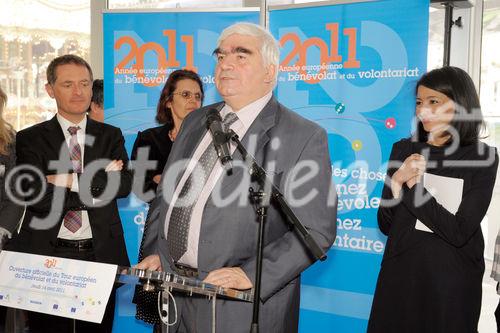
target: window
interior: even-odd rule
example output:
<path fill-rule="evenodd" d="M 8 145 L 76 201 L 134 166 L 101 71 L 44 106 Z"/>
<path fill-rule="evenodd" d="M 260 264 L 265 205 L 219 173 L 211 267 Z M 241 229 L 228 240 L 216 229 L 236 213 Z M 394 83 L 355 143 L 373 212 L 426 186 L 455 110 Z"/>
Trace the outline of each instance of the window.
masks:
<path fill-rule="evenodd" d="M 213 0 L 209 1 L 191 0 L 109 0 L 109 9 L 143 8 L 155 9 L 166 8 L 211 8 L 234 7 L 239 7 L 243 6 L 243 0 Z"/>
<path fill-rule="evenodd" d="M 30 126 L 52 117 L 56 110 L 55 102 L 46 94 L 44 86 L 46 82 L 45 72 L 50 61 L 57 56 L 69 53 L 77 54 L 87 60 L 89 59 L 90 36 L 90 0 L 27 0 L 23 1 L 3 0 L 0 3 L 0 85 L 8 96 L 8 104 L 4 114 L 5 118 L 17 130 Z"/>
<path fill-rule="evenodd" d="M 498 57 L 497 46 L 500 42 L 500 0 L 486 0 L 484 3 L 483 26 L 482 56 L 481 59 L 481 102 L 484 114 L 489 117 L 500 118 L 500 58 Z"/>
<path fill-rule="evenodd" d="M 488 131 L 488 136 L 485 141 L 491 145 L 500 148 L 500 59 L 498 56 L 497 47 L 500 43 L 500 0 L 484 0 L 483 25 L 482 47 L 481 56 L 481 78 L 480 95 L 482 111 L 486 120 Z M 487 246 L 485 256 L 488 259 L 493 260 L 493 249 L 499 228 L 498 221 L 498 216 L 500 216 L 500 183 L 498 173 L 497 180 L 489 210 L 487 215 L 488 227 L 484 233 Z"/>
<path fill-rule="evenodd" d="M 443 62 L 444 46 L 444 20 L 445 12 L 444 8 L 430 7 L 429 14 L 429 37 L 427 59 L 427 70 L 431 70 L 437 68 L 442 67 Z"/>

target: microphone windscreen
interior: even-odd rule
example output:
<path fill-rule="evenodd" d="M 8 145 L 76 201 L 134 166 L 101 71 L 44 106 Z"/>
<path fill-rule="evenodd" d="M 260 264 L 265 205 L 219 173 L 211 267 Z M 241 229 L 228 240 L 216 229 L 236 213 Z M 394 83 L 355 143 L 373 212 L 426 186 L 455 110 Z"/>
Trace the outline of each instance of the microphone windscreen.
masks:
<path fill-rule="evenodd" d="M 222 121 L 222 119 L 220 115 L 218 110 L 216 108 L 212 108 L 208 110 L 206 114 L 206 124 L 208 128 L 212 123 L 214 121 Z"/>

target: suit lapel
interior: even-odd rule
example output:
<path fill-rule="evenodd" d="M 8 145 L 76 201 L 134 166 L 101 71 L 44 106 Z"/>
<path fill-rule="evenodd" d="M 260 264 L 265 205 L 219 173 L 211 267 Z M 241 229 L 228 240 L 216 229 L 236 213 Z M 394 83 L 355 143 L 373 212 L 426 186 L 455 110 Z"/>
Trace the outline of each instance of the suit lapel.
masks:
<path fill-rule="evenodd" d="M 270 137 L 267 132 L 276 125 L 277 121 L 277 115 L 278 105 L 276 101 L 273 97 L 266 105 L 262 111 L 252 124 L 247 132 L 241 141 L 244 146 L 248 149 L 252 149 L 253 151 L 249 150 L 249 154 L 251 154 L 255 157 L 265 146 L 270 139 Z M 242 157 L 240 152 L 236 151 L 233 158 L 236 159 L 241 159 Z M 257 138 L 254 144 L 255 140 L 251 138 Z M 254 145 L 254 147 L 250 146 Z"/>
<path fill-rule="evenodd" d="M 93 161 L 99 158 L 99 146 L 97 142 L 101 134 L 101 130 L 97 122 L 87 117 L 86 131 L 84 153 L 84 166 Z"/>
<path fill-rule="evenodd" d="M 209 107 L 201 109 L 203 113 L 202 117 L 200 117 L 196 132 L 190 137 L 191 139 L 187 146 L 189 148 L 185 150 L 185 154 L 184 158 L 190 158 L 193 156 L 196 149 L 207 132 L 208 131 L 207 124 L 207 119 L 206 115 L 208 111 L 215 108 L 219 111 L 223 108 L 225 104 L 224 102 L 220 102 Z"/>
<path fill-rule="evenodd" d="M 70 159 L 70 153 L 68 147 L 66 143 L 64 134 L 62 129 L 57 119 L 57 116 L 54 116 L 51 120 L 46 123 L 45 128 L 47 132 L 45 136 L 49 143 L 49 146 L 53 148 L 57 156 L 57 160 L 61 162 L 66 162 L 68 170 L 72 170 L 72 165 Z"/>
<path fill-rule="evenodd" d="M 175 161 L 182 159 L 186 161 L 186 163 L 192 158 L 197 148 L 201 142 L 208 130 L 206 124 L 206 113 L 210 108 L 206 108 L 198 110 L 204 114 L 198 120 L 190 134 L 183 136 L 184 140 L 181 142 L 177 142 L 177 144 L 181 144 L 183 148 L 181 150 L 180 154 L 181 154 L 180 158 L 174 158 Z M 219 110 L 223 107 L 224 103 L 220 103 L 213 106 Z M 177 180 L 175 185 L 177 186 L 181 178 L 183 173 L 179 173 Z M 187 167 L 187 163 L 183 166 L 183 170 Z"/>
<path fill-rule="evenodd" d="M 200 126 L 188 136 L 185 137 L 185 141 L 182 146 L 186 147 L 182 150 L 182 156 L 181 158 L 185 159 L 190 158 L 193 156 L 196 149 L 200 143 L 204 136 L 207 131 L 206 127 L 207 126 L 204 125 Z M 205 118 L 204 116 L 203 119 Z"/>
<path fill-rule="evenodd" d="M 173 161 L 177 162 L 182 160 L 183 164 L 180 170 L 185 170 L 190 160 L 205 134 L 207 130 L 205 125 L 206 119 L 204 109 L 200 109 L 192 112 L 203 112 L 203 115 L 193 123 L 193 129 L 185 135 L 182 135 L 182 139 L 178 139 L 175 141 L 171 151 L 171 156 L 169 156 L 168 161 Z M 167 202 L 171 202 L 174 191 L 170 191 L 170 197 L 162 201 L 160 208 L 160 216 L 166 216 L 168 207 Z M 185 171 L 177 172 L 177 175 L 173 189 L 176 189 Z M 162 176 L 162 180 L 168 170 L 169 170 L 171 165 L 167 163 Z M 180 126 L 183 131 L 190 130 Z M 176 148 L 179 144 L 181 148 Z"/>

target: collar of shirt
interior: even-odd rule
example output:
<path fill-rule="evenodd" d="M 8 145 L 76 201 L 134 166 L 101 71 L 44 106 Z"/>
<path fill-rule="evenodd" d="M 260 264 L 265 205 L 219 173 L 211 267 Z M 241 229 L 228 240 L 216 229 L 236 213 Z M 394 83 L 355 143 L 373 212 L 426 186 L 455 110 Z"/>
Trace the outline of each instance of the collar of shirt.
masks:
<path fill-rule="evenodd" d="M 239 121 L 238 122 L 243 125 L 244 131 L 245 133 L 253 122 L 263 109 L 267 103 L 268 103 L 272 96 L 272 91 L 267 94 L 253 102 L 240 109 L 239 111 L 235 112 L 238 117 Z M 234 112 L 232 108 L 226 103 L 222 109 L 221 109 L 220 113 L 223 120 L 225 115 L 230 112 Z"/>
<path fill-rule="evenodd" d="M 68 128 L 72 126 L 77 126 L 81 129 L 77 132 L 77 136 L 84 136 L 85 134 L 87 119 L 87 117 L 84 117 L 79 123 L 75 124 L 74 124 L 63 117 L 59 114 L 56 115 L 56 116 L 59 123 L 63 131 L 65 138 L 67 138 L 71 136 L 69 132 L 68 133 Z"/>

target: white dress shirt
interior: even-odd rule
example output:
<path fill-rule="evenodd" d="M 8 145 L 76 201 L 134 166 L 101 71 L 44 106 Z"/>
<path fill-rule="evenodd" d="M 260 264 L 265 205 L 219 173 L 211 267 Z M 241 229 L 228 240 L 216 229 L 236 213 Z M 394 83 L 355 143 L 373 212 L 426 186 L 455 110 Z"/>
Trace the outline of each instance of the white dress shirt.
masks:
<path fill-rule="evenodd" d="M 71 135 L 68 131 L 68 128 L 72 126 L 77 126 L 81 128 L 77 132 L 77 140 L 81 150 L 81 157 L 82 173 L 84 169 L 84 165 L 85 137 L 87 120 L 86 116 L 79 124 L 74 124 L 58 114 L 56 116 L 64 134 L 66 143 L 69 149 Z M 92 233 L 87 210 L 82 210 L 82 227 L 74 233 L 69 230 L 64 226 L 64 222 L 62 223 L 58 234 L 58 238 L 71 240 L 92 239 Z M 76 173 L 73 173 L 73 180 L 71 190 L 73 192 L 79 192 L 78 183 L 78 178 Z"/>
<path fill-rule="evenodd" d="M 189 228 L 187 250 L 178 262 L 194 268 L 198 268 L 198 248 L 203 211 L 209 197 L 222 174 L 224 168 L 218 159 L 197 200 L 194 205 Z M 239 110 L 235 112 L 238 118 L 230 127 L 238 136 L 239 138 L 243 138 L 249 128 L 259 114 L 272 97 L 272 92 L 269 93 Z M 212 136 L 208 130 L 196 149 L 181 179 L 174 192 L 171 203 L 167 212 L 164 231 L 167 239 L 168 233 L 168 226 L 172 210 L 182 188 L 188 177 L 198 162 L 201 156 L 208 146 L 212 141 Z M 222 120 L 228 112 L 234 112 L 230 106 L 226 104 L 220 111 Z M 231 140 L 231 154 L 235 152 L 236 146 Z"/>

